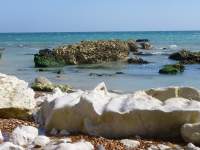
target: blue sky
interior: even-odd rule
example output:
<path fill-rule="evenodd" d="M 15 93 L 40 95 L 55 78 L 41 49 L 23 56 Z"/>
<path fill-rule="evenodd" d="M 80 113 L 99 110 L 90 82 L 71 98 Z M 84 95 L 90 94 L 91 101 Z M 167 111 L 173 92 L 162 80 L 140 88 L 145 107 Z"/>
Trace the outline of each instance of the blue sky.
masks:
<path fill-rule="evenodd" d="M 87 31 L 143 31 L 150 30 L 148 31 L 183 30 L 200 30 L 200 0 L 0 0 L 0 32 L 64 32 Z"/>

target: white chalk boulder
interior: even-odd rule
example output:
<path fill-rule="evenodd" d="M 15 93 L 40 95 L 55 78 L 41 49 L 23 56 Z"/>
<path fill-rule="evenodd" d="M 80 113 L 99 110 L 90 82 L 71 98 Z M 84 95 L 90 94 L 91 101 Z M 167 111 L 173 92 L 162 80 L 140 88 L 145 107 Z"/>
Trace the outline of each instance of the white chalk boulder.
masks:
<path fill-rule="evenodd" d="M 11 135 L 10 142 L 14 143 L 14 144 L 22 146 L 26 146 L 33 143 L 34 139 L 38 136 L 38 129 L 34 127 L 30 126 L 26 126 L 22 125 L 24 126 L 20 126 L 16 128 L 15 128 Z"/>
<path fill-rule="evenodd" d="M 30 116 L 31 110 L 35 107 L 34 92 L 31 88 L 28 87 L 28 83 L 22 80 L 21 80 L 14 76 L 11 76 L 3 74 L 0 73 L 0 117 L 3 118 L 13 118 L 26 119 Z"/>
<path fill-rule="evenodd" d="M 34 145 L 43 147 L 47 145 L 50 141 L 49 137 L 45 136 L 41 136 L 43 135 L 36 137 L 34 140 Z"/>
<path fill-rule="evenodd" d="M 20 146 L 14 144 L 10 142 L 7 142 L 0 144 L 0 150 L 24 150 L 24 148 Z"/>
<path fill-rule="evenodd" d="M 130 150 L 138 148 L 140 146 L 140 142 L 135 140 L 125 139 L 119 141 L 126 147 L 126 150 Z"/>
<path fill-rule="evenodd" d="M 180 135 L 180 129 L 183 124 L 188 123 L 200 122 L 200 103 L 198 97 L 198 90 L 188 88 L 190 89 L 190 95 L 187 95 L 187 89 L 182 95 L 178 94 L 181 88 L 178 88 L 177 93 L 173 88 L 168 90 L 162 96 L 163 90 L 157 94 L 155 90 L 153 96 L 150 92 L 140 91 L 130 94 L 117 94 L 108 92 L 104 82 L 91 91 L 80 91 L 64 95 L 49 102 L 44 104 L 41 109 L 41 112 L 49 112 L 47 113 L 40 113 L 43 122 L 41 122 L 49 133 L 53 129 L 58 131 L 65 130 L 70 133 L 79 132 L 94 135 L 108 137 L 129 137 L 135 135 L 150 137 L 174 137 Z M 194 98 L 191 93 L 197 93 Z M 174 90 L 174 94 L 170 93 Z"/>
<path fill-rule="evenodd" d="M 186 142 L 190 142 L 196 144 L 198 144 L 199 146 L 200 142 L 200 123 L 197 123 L 193 124 L 184 124 L 181 129 L 181 134 L 183 138 Z"/>
<path fill-rule="evenodd" d="M 48 145 L 48 146 L 43 149 L 45 150 L 56 150 L 54 149 L 59 150 L 94 150 L 94 146 L 89 142 L 83 141 L 79 141 L 81 142 L 71 143 L 62 143 L 58 145 Z"/>

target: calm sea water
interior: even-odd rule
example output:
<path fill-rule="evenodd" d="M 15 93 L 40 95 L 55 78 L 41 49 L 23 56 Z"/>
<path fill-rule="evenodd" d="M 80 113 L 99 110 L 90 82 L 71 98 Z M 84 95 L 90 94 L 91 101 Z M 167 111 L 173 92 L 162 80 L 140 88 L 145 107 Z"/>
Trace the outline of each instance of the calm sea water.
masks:
<path fill-rule="evenodd" d="M 184 73 L 177 75 L 160 75 L 158 72 L 161 67 L 166 64 L 174 63 L 175 62 L 168 59 L 168 54 L 181 49 L 184 48 L 194 51 L 200 50 L 200 31 L 191 31 L 189 32 L 113 32 L 91 33 L 0 33 L 0 48 L 5 48 L 2 54 L 2 58 L 0 60 L 0 72 L 3 73 L 15 75 L 21 79 L 31 82 L 38 76 L 46 76 L 52 81 L 58 83 L 64 83 L 69 84 L 75 88 L 87 89 L 91 89 L 104 80 L 109 89 L 128 92 L 141 89 L 146 89 L 155 87 L 176 86 L 191 86 L 200 88 L 200 65 L 187 65 Z M 110 63 L 102 65 L 92 65 L 68 66 L 61 68 L 51 68 L 51 71 L 47 72 L 39 72 L 37 68 L 34 69 L 33 54 L 38 52 L 39 49 L 46 48 L 52 48 L 59 45 L 80 42 L 81 40 L 118 39 L 138 39 L 141 38 L 148 38 L 154 46 L 153 50 L 146 52 L 154 54 L 150 56 L 141 56 L 146 60 L 150 61 L 152 63 L 145 65 L 130 65 L 119 63 Z M 107 74 L 105 76 L 100 77 L 88 75 L 91 73 Z M 56 74 L 57 69 L 62 69 L 63 71 L 61 75 Z M 122 72 L 125 74 L 114 74 L 117 72 Z M 165 46 L 166 50 L 162 50 Z"/>

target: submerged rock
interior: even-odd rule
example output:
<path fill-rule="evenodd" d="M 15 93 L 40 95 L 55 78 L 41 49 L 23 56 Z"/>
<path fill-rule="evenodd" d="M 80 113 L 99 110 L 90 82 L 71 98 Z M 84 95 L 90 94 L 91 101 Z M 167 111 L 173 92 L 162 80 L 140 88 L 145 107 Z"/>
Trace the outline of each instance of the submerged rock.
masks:
<path fill-rule="evenodd" d="M 71 87 L 69 85 L 65 85 L 59 84 L 61 85 L 55 84 L 54 84 L 46 78 L 44 77 L 37 77 L 34 82 L 33 84 L 32 82 L 31 88 L 36 91 L 51 92 L 53 92 L 54 89 L 57 88 L 61 89 L 63 92 L 67 92 L 71 91 Z"/>
<path fill-rule="evenodd" d="M 142 58 L 135 56 L 130 58 L 126 61 L 130 64 L 148 64 L 149 62 L 142 59 Z"/>
<path fill-rule="evenodd" d="M 186 50 L 181 50 L 181 51 L 174 53 L 169 56 L 169 59 L 177 60 L 184 64 L 199 64 L 200 62 L 200 52 L 193 52 Z"/>
<path fill-rule="evenodd" d="M 34 92 L 31 88 L 28 87 L 28 83 L 24 81 L 19 79 L 16 77 L 3 74 L 0 73 L 0 117 L 3 118 L 9 118 L 26 119 L 30 119 L 32 110 L 35 106 L 36 105 L 34 97 L 35 93 Z"/>
<path fill-rule="evenodd" d="M 35 54 L 34 58 L 35 66 L 38 67 L 44 67 L 59 66 L 65 65 L 86 64 L 95 64 L 105 62 L 109 62 L 113 61 L 122 60 L 128 57 L 129 51 L 135 51 L 135 49 L 134 42 L 130 41 L 114 40 L 103 41 L 99 40 L 101 41 L 83 41 L 78 44 L 69 45 L 63 46 L 56 48 L 51 51 L 46 51 L 42 50 L 42 53 L 40 50 L 39 54 Z"/>
<path fill-rule="evenodd" d="M 43 104 L 40 112 L 49 112 L 39 114 L 41 120 L 40 124 L 44 126 L 47 132 L 51 132 L 52 128 L 58 131 L 65 130 L 70 133 L 82 133 L 112 138 L 123 137 L 128 138 L 128 137 L 137 135 L 147 137 L 175 137 L 180 135 L 181 126 L 185 123 L 194 123 L 200 121 L 200 104 L 199 99 L 191 99 L 196 97 L 181 95 L 168 97 L 164 101 L 150 95 L 143 91 L 139 91 L 132 94 L 117 94 L 108 92 L 106 86 L 102 83 L 93 90 L 91 91 L 80 91 L 64 95 L 64 96 Z M 182 91 L 180 87 L 178 91 Z M 197 89 L 195 93 L 199 93 Z"/>
<path fill-rule="evenodd" d="M 173 74 L 182 73 L 183 72 L 185 68 L 184 65 L 183 65 L 179 63 L 175 64 L 169 65 L 166 65 L 161 69 L 159 71 L 160 74 Z"/>

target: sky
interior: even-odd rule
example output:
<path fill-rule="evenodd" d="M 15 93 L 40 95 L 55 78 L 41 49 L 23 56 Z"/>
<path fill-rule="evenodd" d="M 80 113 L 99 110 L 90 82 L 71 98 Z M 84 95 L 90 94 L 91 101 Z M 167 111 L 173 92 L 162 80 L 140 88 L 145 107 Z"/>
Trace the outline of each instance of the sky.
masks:
<path fill-rule="evenodd" d="M 73 32 L 108 31 L 158 31 L 191 30 L 200 30 L 200 0 L 0 0 L 0 32 Z"/>

